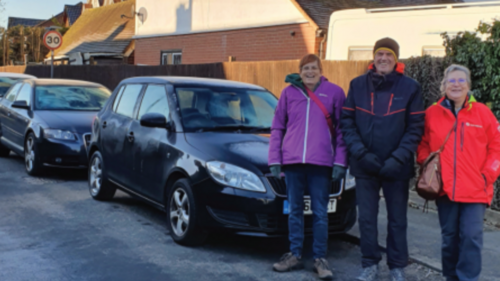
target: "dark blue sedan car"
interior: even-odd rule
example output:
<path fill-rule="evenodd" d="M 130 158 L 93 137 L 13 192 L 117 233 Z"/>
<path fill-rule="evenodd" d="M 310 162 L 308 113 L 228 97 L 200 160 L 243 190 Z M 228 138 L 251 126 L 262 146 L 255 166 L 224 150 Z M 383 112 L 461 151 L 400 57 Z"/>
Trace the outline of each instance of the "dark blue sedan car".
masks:
<path fill-rule="evenodd" d="M 73 168 L 86 168 L 88 163 L 86 148 L 90 137 L 92 122 L 111 94 L 109 90 L 100 84 L 71 80 L 41 79 L 28 79 L 13 85 L 0 102 L 0 157 L 6 157 L 12 151 L 24 157 L 26 170 L 29 175 L 39 175 L 48 167 Z"/>
<path fill-rule="evenodd" d="M 286 234 L 288 214 L 285 180 L 272 177 L 267 164 L 270 128 L 278 99 L 262 87 L 244 83 L 213 79 L 172 77 L 138 77 L 122 81 L 95 120 L 89 150 L 89 192 L 95 200 L 110 200 L 118 188 L 166 212 L 167 225 L 174 240 L 180 244 L 191 245 L 201 243 L 208 232 L 223 229 L 246 235 L 274 236 Z M 354 225 L 356 215 L 354 179 L 349 175 L 343 183 L 332 182 L 330 189 L 329 220 L 329 233 L 343 233 Z M 305 192 L 305 229 L 309 234 L 312 230 L 312 220 L 309 195 Z"/>

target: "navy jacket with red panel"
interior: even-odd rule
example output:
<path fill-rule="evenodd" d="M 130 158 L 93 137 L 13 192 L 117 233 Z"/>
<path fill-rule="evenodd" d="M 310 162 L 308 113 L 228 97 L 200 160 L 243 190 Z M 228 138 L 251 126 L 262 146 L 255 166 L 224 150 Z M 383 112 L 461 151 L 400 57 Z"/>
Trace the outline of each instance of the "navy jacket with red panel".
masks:
<path fill-rule="evenodd" d="M 424 131 L 424 121 L 425 115 L 423 99 L 420 85 L 414 80 L 404 75 L 404 64 L 398 63 L 396 69 L 390 74 L 384 76 L 376 75 L 372 64 L 367 73 L 356 78 L 351 81 L 347 98 L 342 112 L 341 125 L 342 133 L 350 155 L 349 161 L 350 171 L 355 177 L 370 178 L 358 165 L 358 161 L 366 152 L 370 152 L 378 156 L 382 165 L 388 158 L 393 157 L 404 164 L 401 172 L 393 177 L 397 180 L 406 180 L 414 176 L 414 156 Z"/>

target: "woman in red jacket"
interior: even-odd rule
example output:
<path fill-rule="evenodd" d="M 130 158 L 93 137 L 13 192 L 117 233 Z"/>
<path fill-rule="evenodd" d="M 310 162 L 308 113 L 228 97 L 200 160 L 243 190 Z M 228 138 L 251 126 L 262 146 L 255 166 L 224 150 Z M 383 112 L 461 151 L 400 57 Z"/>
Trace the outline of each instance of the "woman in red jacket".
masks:
<path fill-rule="evenodd" d="M 453 129 L 441 155 L 441 169 L 443 184 L 443 191 L 441 195 L 436 201 L 442 233 L 442 261 L 443 275 L 449 280 L 478 280 L 481 269 L 481 253 L 483 238 L 483 219 L 486 207 L 490 205 L 493 197 L 493 185 L 500 173 L 500 127 L 497 120 L 489 108 L 485 105 L 476 101 L 474 97 L 469 92 L 471 83 L 470 78 L 470 72 L 466 67 L 458 65 L 452 65 L 445 70 L 441 88 L 444 97 L 426 110 L 425 132 L 417 152 L 418 163 L 422 164 L 431 152 L 438 150 L 445 140 L 447 134 Z"/>

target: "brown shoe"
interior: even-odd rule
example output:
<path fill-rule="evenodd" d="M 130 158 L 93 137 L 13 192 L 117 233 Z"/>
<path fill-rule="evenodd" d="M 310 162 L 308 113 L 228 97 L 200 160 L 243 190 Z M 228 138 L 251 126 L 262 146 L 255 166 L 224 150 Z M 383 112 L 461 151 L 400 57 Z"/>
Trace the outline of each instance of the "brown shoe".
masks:
<path fill-rule="evenodd" d="M 329 267 L 328 264 L 327 260 L 323 258 L 319 258 L 321 259 L 315 259 L 315 263 L 314 264 L 315 270 L 318 274 L 319 278 L 323 280 L 331 280 L 333 279 L 333 275 L 332 272 Z"/>
<path fill-rule="evenodd" d="M 285 272 L 290 271 L 296 269 L 302 269 L 304 266 L 300 258 L 297 257 L 290 252 L 283 255 L 279 262 L 273 265 L 273 269 L 278 272 Z"/>

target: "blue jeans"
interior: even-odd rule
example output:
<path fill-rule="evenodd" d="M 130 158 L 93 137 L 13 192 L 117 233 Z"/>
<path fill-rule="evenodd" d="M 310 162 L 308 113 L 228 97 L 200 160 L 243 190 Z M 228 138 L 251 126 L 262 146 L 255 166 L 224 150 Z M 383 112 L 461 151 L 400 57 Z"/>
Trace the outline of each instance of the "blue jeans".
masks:
<path fill-rule="evenodd" d="M 328 167 L 304 164 L 298 165 L 290 165 L 284 166 L 285 179 L 287 187 L 287 194 L 289 203 L 290 211 L 288 222 L 289 224 L 289 230 L 290 250 L 296 257 L 301 257 L 302 253 L 304 236 L 304 189 L 308 188 L 310 195 L 313 220 L 313 248 L 314 258 L 326 258 L 328 237 L 328 220 L 327 207 L 329 200 L 329 187 L 331 183 L 332 169 Z"/>
<path fill-rule="evenodd" d="M 449 280 L 472 281 L 478 281 L 480 274 L 482 265 L 481 260 L 481 254 L 483 243 L 483 221 L 486 208 L 486 204 L 476 203 L 465 203 L 453 202 L 446 196 L 442 196 L 436 200 L 441 228 L 442 236 L 442 261 L 443 275 Z"/>

